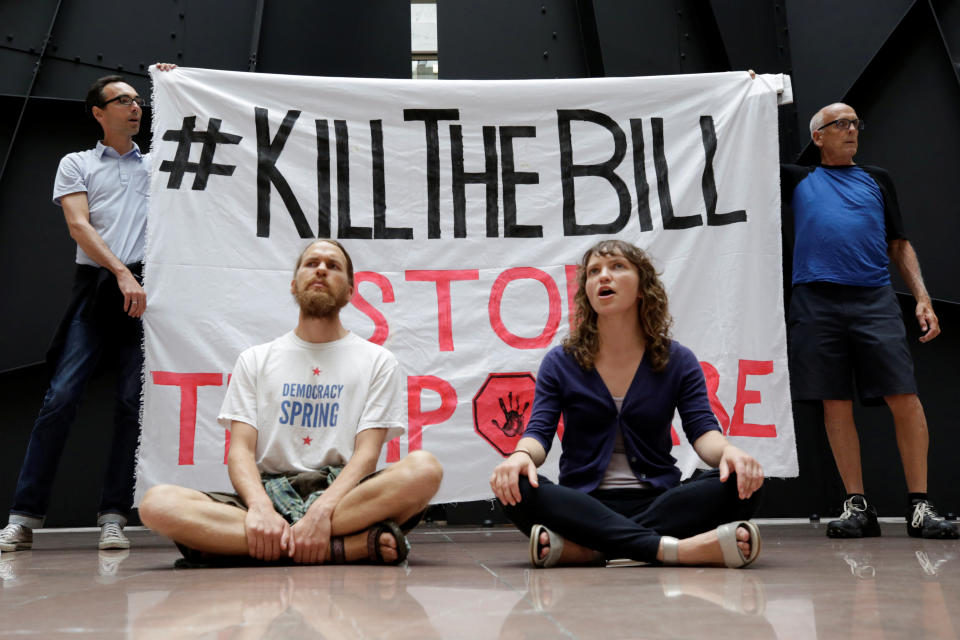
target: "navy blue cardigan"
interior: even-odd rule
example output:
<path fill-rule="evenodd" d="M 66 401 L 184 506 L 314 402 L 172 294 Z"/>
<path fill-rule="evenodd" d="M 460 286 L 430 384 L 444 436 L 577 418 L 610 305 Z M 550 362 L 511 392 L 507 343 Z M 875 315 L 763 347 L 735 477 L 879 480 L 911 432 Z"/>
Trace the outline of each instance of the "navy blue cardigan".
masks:
<path fill-rule="evenodd" d="M 594 369 L 587 371 L 559 346 L 548 352 L 541 364 L 538 375 L 533 408 L 524 436 L 536 439 L 549 451 L 562 413 L 564 424 L 559 484 L 585 492 L 593 491 L 600 483 L 610 460 L 618 426 L 622 431 L 628 461 L 636 476 L 659 489 L 667 489 L 679 484 L 681 474 L 671 453 L 672 446 L 670 428 L 674 413 L 678 408 L 686 438 L 692 443 L 706 432 L 721 429 L 710 407 L 703 374 L 697 358 L 689 349 L 672 340 L 668 364 L 662 372 L 653 372 L 645 357 L 640 364 L 619 412 L 599 373 Z"/>

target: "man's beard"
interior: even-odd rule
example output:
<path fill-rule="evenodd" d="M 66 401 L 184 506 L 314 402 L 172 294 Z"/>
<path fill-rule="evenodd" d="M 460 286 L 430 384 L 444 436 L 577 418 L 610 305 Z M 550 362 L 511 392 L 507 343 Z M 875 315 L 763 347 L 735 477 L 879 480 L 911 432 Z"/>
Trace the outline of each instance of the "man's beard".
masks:
<path fill-rule="evenodd" d="M 305 316 L 313 318 L 328 318 L 337 314 L 349 301 L 348 290 L 338 291 L 336 296 L 327 291 L 307 288 L 296 291 L 294 296 L 299 305 L 302 312 Z"/>

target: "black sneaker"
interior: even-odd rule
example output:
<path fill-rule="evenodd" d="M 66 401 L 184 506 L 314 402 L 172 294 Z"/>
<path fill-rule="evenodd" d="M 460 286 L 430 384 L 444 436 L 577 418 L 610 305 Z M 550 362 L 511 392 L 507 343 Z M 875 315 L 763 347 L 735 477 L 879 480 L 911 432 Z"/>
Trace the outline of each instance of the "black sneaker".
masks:
<path fill-rule="evenodd" d="M 931 502 L 924 500 L 920 500 L 911 507 L 906 516 L 908 534 L 912 537 L 919 537 L 931 539 L 955 539 L 960 538 L 960 533 L 955 525 L 947 521 L 937 513 Z"/>
<path fill-rule="evenodd" d="M 831 538 L 851 538 L 874 537 L 881 535 L 881 531 L 877 518 L 876 508 L 867 504 L 866 499 L 858 495 L 844 501 L 844 509 L 839 519 L 828 522 L 826 530 L 826 535 Z"/>

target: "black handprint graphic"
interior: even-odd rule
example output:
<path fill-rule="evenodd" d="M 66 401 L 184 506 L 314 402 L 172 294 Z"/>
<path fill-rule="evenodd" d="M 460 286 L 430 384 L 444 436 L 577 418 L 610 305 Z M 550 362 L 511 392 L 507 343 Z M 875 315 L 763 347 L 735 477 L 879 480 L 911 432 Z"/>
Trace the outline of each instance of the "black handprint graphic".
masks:
<path fill-rule="evenodd" d="M 504 415 L 504 421 L 502 426 L 496 419 L 490 421 L 507 436 L 512 437 L 518 435 L 523 431 L 524 425 L 524 414 L 529 407 L 530 403 L 526 402 L 521 410 L 519 407 L 519 398 L 514 402 L 511 390 L 508 394 L 506 406 L 502 397 L 498 399 L 499 403 Z"/>

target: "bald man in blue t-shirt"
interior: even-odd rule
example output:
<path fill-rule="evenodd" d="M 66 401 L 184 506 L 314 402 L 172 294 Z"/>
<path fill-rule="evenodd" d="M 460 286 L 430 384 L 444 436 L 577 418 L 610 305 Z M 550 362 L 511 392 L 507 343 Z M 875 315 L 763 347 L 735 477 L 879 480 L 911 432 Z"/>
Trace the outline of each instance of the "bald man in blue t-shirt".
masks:
<path fill-rule="evenodd" d="M 887 404 L 892 412 L 910 500 L 907 522 L 908 535 L 927 538 L 959 538 L 956 527 L 939 516 L 927 497 L 927 454 L 929 439 L 924 411 L 918 396 L 901 311 L 890 283 L 889 260 L 894 261 L 916 300 L 916 316 L 923 333 L 919 341 L 928 342 L 941 332 L 921 275 L 916 254 L 905 236 L 893 182 L 882 168 L 854 164 L 862 122 L 852 107 L 836 102 L 815 113 L 809 125 L 813 142 L 820 149 L 821 163 L 814 168 L 783 164 L 781 174 L 783 207 L 792 208 L 794 217 L 793 290 L 789 313 L 791 382 L 794 400 L 822 401 L 827 436 L 847 494 L 841 518 L 827 523 L 827 536 L 837 538 L 880 536 L 876 510 L 864 497 L 859 440 L 853 417 L 853 379 L 863 404 Z"/>

